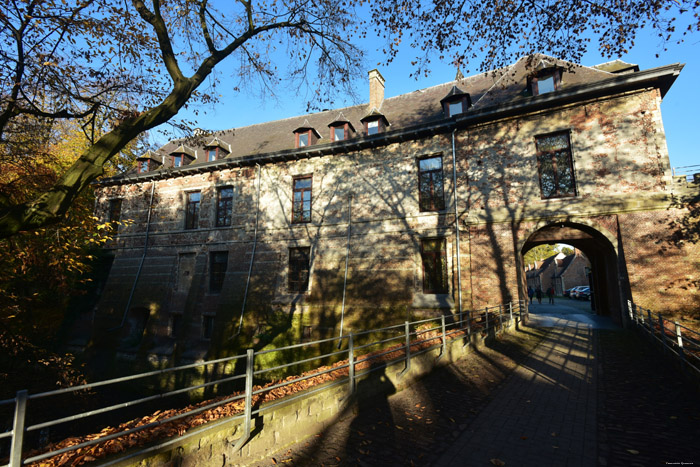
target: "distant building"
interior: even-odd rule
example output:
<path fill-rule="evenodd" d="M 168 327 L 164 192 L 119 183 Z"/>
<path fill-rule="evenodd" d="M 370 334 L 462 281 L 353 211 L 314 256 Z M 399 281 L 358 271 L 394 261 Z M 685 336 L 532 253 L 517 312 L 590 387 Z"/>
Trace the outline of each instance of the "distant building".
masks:
<path fill-rule="evenodd" d="M 527 285 L 531 287 L 535 290 L 539 287 L 544 291 L 548 290 L 550 286 L 554 287 L 556 295 L 563 295 L 563 291 L 570 288 L 583 285 L 588 286 L 589 284 L 588 272 L 590 272 L 590 263 L 577 248 L 573 254 L 567 256 L 560 252 L 534 264 L 526 266 L 526 273 Z"/>

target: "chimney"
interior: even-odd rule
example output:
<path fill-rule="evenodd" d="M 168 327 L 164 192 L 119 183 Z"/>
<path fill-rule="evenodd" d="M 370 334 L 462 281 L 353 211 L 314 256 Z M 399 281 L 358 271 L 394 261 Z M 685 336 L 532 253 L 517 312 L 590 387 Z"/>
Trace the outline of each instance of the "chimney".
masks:
<path fill-rule="evenodd" d="M 369 110 L 375 109 L 379 110 L 383 102 L 384 98 L 384 85 L 385 81 L 383 77 L 376 68 L 368 72 L 369 78 L 370 97 L 369 106 Z"/>

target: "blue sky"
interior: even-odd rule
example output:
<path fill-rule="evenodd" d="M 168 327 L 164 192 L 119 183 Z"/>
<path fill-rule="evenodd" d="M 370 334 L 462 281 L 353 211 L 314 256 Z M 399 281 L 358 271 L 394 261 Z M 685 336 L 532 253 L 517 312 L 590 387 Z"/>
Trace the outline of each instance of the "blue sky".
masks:
<path fill-rule="evenodd" d="M 623 61 L 638 64 L 642 70 L 678 62 L 685 63 L 685 67 L 662 103 L 662 113 L 672 167 L 677 167 L 700 164 L 700 153 L 696 139 L 700 131 L 700 119 L 697 114 L 700 104 L 700 32 L 690 36 L 689 40 L 681 44 L 669 44 L 665 53 L 653 34 L 641 31 L 638 35 L 635 48 L 627 55 L 620 57 Z M 222 81 L 216 90 L 222 95 L 221 102 L 213 106 L 199 106 L 196 116 L 193 109 L 182 110 L 178 117 L 197 122 L 198 127 L 209 130 L 222 130 L 305 114 L 306 100 L 304 96 L 286 89 L 280 89 L 276 98 L 263 99 L 253 94 L 233 91 L 226 84 L 226 68 L 220 68 Z M 402 51 L 390 66 L 376 66 L 383 58 L 380 52 L 368 53 L 366 71 L 377 67 L 386 79 L 385 97 L 390 97 L 453 80 L 457 70 L 450 64 L 433 62 L 431 75 L 417 79 L 409 77 L 412 70 L 410 63 L 412 56 L 408 51 Z M 366 77 L 354 84 L 361 103 L 368 101 L 368 85 Z M 596 52 L 589 52 L 582 60 L 583 65 L 593 65 L 609 61 Z M 357 103 L 341 95 L 334 108 Z M 172 135 L 157 134 L 152 137 L 162 143 Z"/>

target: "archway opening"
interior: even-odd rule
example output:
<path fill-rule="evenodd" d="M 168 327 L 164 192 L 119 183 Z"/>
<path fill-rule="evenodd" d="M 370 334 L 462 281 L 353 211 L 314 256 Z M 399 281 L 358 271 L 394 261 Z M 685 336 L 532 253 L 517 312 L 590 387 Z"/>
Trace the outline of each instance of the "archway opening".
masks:
<path fill-rule="evenodd" d="M 621 294 L 619 280 L 617 254 L 611 240 L 597 230 L 587 225 L 568 222 L 556 222 L 543 227 L 534 232 L 525 242 L 521 250 L 523 256 L 529 251 L 541 245 L 566 244 L 581 252 L 590 264 L 586 272 L 591 290 L 592 309 L 599 315 L 609 316 L 619 324 L 622 324 L 622 315 Z M 550 271 L 547 279 L 555 279 Z M 566 282 L 559 284 L 560 288 L 566 287 Z M 558 282 L 554 280 L 555 290 Z M 523 276 L 527 278 L 527 271 Z M 526 261 L 522 263 L 527 267 Z M 560 276 L 562 271 L 557 271 Z M 521 285 L 526 288 L 527 284 Z"/>

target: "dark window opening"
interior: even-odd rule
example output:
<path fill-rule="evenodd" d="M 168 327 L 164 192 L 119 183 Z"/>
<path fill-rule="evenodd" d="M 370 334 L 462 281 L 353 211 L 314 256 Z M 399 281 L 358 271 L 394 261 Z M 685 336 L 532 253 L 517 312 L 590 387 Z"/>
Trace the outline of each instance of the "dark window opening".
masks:
<path fill-rule="evenodd" d="M 289 248 L 288 288 L 289 292 L 302 293 L 306 292 L 309 280 L 310 258 L 310 247 L 302 247 L 298 248 Z"/>
<path fill-rule="evenodd" d="M 120 220 L 122 205 L 122 199 L 110 199 L 109 203 L 108 222 L 115 223 L 119 222 Z"/>
<path fill-rule="evenodd" d="M 216 225 L 218 227 L 230 226 L 231 225 L 233 201 L 233 187 L 223 187 L 218 190 L 217 196 Z"/>
<path fill-rule="evenodd" d="M 210 260 L 210 292 L 217 293 L 222 290 L 227 269 L 228 259 L 228 252 L 224 251 L 225 252 L 212 252 Z"/>
<path fill-rule="evenodd" d="M 292 221 L 294 223 L 310 222 L 311 220 L 312 183 L 312 176 L 306 176 L 302 177 L 296 178 L 293 181 L 293 198 Z"/>
<path fill-rule="evenodd" d="M 441 156 L 418 159 L 419 169 L 419 203 L 421 211 L 437 211 L 445 209 L 444 190 L 444 182 Z"/>
<path fill-rule="evenodd" d="M 446 242 L 444 238 L 439 238 L 435 239 L 425 239 L 421 240 L 421 254 L 423 269 L 423 292 L 427 294 L 441 294 L 448 293 L 447 270 Z"/>
<path fill-rule="evenodd" d="M 121 331 L 121 339 L 120 346 L 124 348 L 131 348 L 137 346 L 141 341 L 143 337 L 150 314 L 149 310 L 147 308 L 139 307 L 130 309 L 124 326 Z"/>
<path fill-rule="evenodd" d="M 543 199 L 576 196 L 576 189 L 571 155 L 569 135 L 567 131 L 548 135 L 536 137 L 537 157 L 541 195 Z"/>
<path fill-rule="evenodd" d="M 199 211 L 201 196 L 201 192 L 191 192 L 187 194 L 186 214 L 185 229 L 194 229 L 198 228 L 199 215 Z"/>
<path fill-rule="evenodd" d="M 203 315 L 202 318 L 202 338 L 208 340 L 212 338 L 214 326 L 214 316 L 208 315 Z"/>
<path fill-rule="evenodd" d="M 169 337 L 178 337 L 181 331 L 182 327 L 183 319 L 183 315 L 178 313 L 174 313 L 170 315 L 169 330 Z"/>

